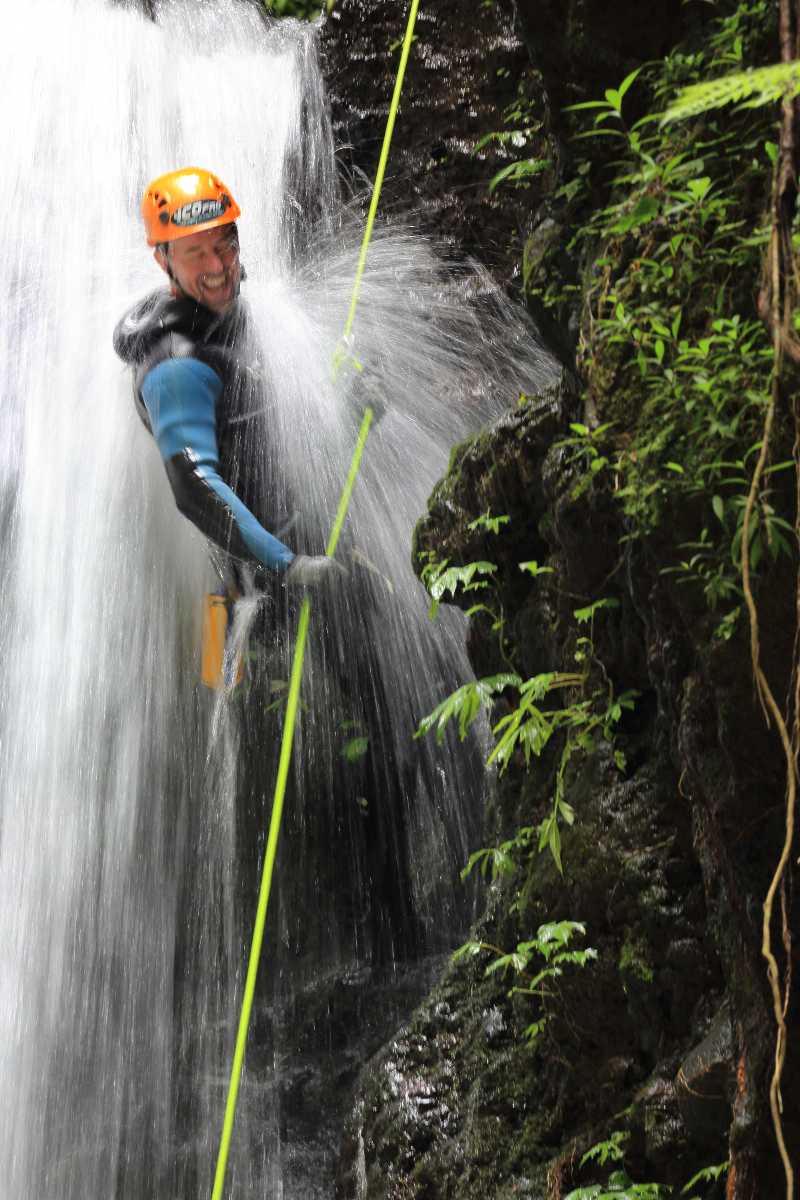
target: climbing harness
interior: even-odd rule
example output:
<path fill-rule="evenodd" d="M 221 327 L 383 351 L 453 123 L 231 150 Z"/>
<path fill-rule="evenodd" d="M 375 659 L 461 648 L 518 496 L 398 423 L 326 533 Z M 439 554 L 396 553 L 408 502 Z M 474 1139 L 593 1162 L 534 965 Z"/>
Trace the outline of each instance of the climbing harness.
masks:
<path fill-rule="evenodd" d="M 305 647 L 311 612 L 310 600 L 306 596 L 301 608 L 291 673 L 276 784 L 249 960 L 211 1200 L 222 1200 L 222 1196 L 258 970 L 279 835 L 298 707 Z M 419 0 L 412 0 L 369 210 L 341 345 L 348 347 L 347 354 L 334 355 L 333 371 L 336 376 L 343 357 L 352 359 L 352 332 L 361 284 L 384 176 L 406 68 L 413 39 Z M 373 416 L 373 408 L 366 406 L 348 474 L 341 496 L 326 550 L 328 556 L 334 555 L 347 512 Z"/>

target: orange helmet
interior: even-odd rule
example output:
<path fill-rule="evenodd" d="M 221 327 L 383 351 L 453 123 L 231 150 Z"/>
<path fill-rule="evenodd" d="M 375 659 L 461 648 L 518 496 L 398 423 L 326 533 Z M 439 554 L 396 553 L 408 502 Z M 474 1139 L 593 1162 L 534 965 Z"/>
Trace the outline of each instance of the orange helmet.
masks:
<path fill-rule="evenodd" d="M 241 214 L 238 206 L 224 183 L 212 172 L 200 167 L 186 167 L 160 176 L 149 184 L 142 199 L 141 209 L 145 224 L 148 244 L 152 246 L 171 241 L 211 228 L 235 222 Z"/>

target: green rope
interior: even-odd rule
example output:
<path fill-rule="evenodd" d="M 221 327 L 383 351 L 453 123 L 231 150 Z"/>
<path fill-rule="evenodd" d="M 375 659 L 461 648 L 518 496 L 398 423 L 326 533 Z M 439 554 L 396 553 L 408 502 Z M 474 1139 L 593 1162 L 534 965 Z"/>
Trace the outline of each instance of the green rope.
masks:
<path fill-rule="evenodd" d="M 221 1200 L 231 1141 L 266 920 L 293 744 L 305 650 L 311 610 L 310 600 L 306 596 L 301 608 L 289 687 L 272 811 L 246 978 L 211 1200 Z M 359 259 L 343 340 L 350 338 L 384 176 L 419 4 L 419 0 L 412 0 L 404 42 Z M 346 516 L 364 448 L 373 418 L 373 410 L 368 406 L 365 410 L 348 474 L 326 549 L 326 556 L 334 555 Z M 334 355 L 334 369 L 338 363 Z"/>
<path fill-rule="evenodd" d="M 412 0 L 393 94 L 387 121 L 386 129 L 373 188 L 373 192 L 356 272 L 350 307 L 345 325 L 344 338 L 348 339 L 351 335 L 369 246 L 371 239 L 387 162 L 407 64 L 413 39 L 419 0 Z"/>

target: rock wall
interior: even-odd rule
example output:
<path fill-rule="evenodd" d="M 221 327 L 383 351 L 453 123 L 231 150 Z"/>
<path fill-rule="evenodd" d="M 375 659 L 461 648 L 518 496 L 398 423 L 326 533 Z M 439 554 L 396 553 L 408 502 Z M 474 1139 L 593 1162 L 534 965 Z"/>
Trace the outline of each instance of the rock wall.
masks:
<path fill-rule="evenodd" d="M 544 96 L 509 4 L 466 4 L 461 0 L 440 0 L 434 5 L 420 5 L 414 46 L 404 86 L 381 207 L 385 217 L 413 222 L 459 257 L 474 255 L 507 284 L 519 269 L 521 242 L 531 216 L 529 199 L 515 203 L 487 190 L 487 180 L 518 157 L 519 146 L 492 139 L 481 147 L 483 137 L 503 129 L 503 112 L 515 103 L 521 93 Z M 340 159 L 355 191 L 363 193 L 372 180 L 380 151 L 407 12 L 391 0 L 347 0 L 336 6 L 324 27 L 322 42 L 326 77 L 330 88 L 335 134 L 341 145 Z M 547 139 L 543 107 L 537 103 L 530 145 L 540 157 L 546 152 Z"/>
<path fill-rule="evenodd" d="M 337 1187 L 339 1200 L 556 1198 L 598 1174 L 579 1164 L 587 1149 L 617 1131 L 627 1134 L 625 1167 L 632 1177 L 678 1191 L 699 1168 L 730 1159 L 729 1177 L 700 1194 L 751 1200 L 782 1195 L 784 1185 L 767 1106 L 775 1036 L 760 944 L 761 907 L 783 836 L 784 781 L 780 748 L 754 697 L 746 633 L 715 641 L 698 598 L 661 571 L 692 522 L 691 512 L 676 510 L 649 541 L 627 541 L 618 503 L 602 487 L 578 486 L 576 467 L 559 443 L 573 421 L 585 419 L 585 394 L 571 367 L 581 308 L 580 295 L 544 328 L 567 367 L 561 387 L 510 411 L 497 425 L 458 449 L 417 531 L 416 550 L 461 563 L 487 558 L 498 566 L 493 593 L 504 617 L 502 655 L 489 617 L 475 618 L 469 644 L 478 676 L 514 667 L 523 678 L 572 665 L 582 637 L 591 637 L 592 686 L 636 693 L 634 708 L 623 713 L 614 739 L 568 765 L 565 790 L 577 820 L 563 832 L 563 876 L 548 855 L 528 854 L 514 881 L 488 885 L 475 941 L 510 951 L 547 921 L 582 919 L 598 960 L 551 981 L 541 998 L 509 993 L 510 980 L 485 973 L 485 953 L 454 963 L 408 1024 L 364 1069 L 343 1145 Z M 447 2 L 423 13 L 393 158 L 392 215 L 420 220 L 458 252 L 474 253 L 515 288 L 522 244 L 538 229 L 566 243 L 571 229 L 557 190 L 569 173 L 569 154 L 561 138 L 561 104 L 591 99 L 692 30 L 702 33 L 702 6 L 608 7 L 577 0 L 566 5 Z M 355 167 L 370 174 L 385 111 L 392 43 L 400 36 L 396 7 L 383 0 L 341 0 L 324 34 L 337 130 Z M 528 771 L 516 759 L 500 779 L 486 822 L 486 847 L 544 819 L 550 807 L 561 747 L 555 741 Z M 779 559 L 760 595 L 766 669 L 783 682 L 793 653 L 793 563 Z M 487 190 L 487 180 L 521 153 L 551 160 L 525 191 Z M 483 135 L 503 128 L 503 111 L 527 95 L 532 132 L 524 146 L 495 141 L 474 152 Z M 798 1056 L 792 1042 L 784 1085 L 786 1140 L 795 1156 L 800 1145 Z M 469 525 L 488 510 L 511 518 L 494 536 Z M 601 597 L 613 601 L 586 627 L 573 613 Z M 577 284 L 586 263 L 565 253 L 557 268 Z M 526 1043 L 525 1028 L 543 1015 L 549 1019 L 534 1044 Z M 532 580 L 518 566 L 531 559 L 553 570 Z M 797 1037 L 797 1003 L 792 1000 L 788 1025 Z M 790 926 L 798 916 L 787 898 Z"/>

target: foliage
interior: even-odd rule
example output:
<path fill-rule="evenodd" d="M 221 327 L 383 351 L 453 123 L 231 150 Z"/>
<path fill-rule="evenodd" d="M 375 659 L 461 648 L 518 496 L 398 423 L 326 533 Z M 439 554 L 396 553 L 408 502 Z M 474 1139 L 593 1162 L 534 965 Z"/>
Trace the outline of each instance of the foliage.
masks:
<path fill-rule="evenodd" d="M 758 484 L 752 513 L 749 493 L 754 464 L 761 459 L 776 373 L 772 340 L 758 301 L 769 228 L 770 182 L 779 157 L 774 113 L 766 110 L 786 93 L 800 94 L 800 67 L 749 67 L 747 56 L 761 29 L 774 26 L 775 5 L 756 0 L 729 7 L 704 45 L 676 49 L 662 62 L 645 65 L 603 96 L 568 110 L 574 135 L 548 223 L 554 235 L 530 237 L 521 271 L 528 294 L 564 328 L 566 314 L 581 318 L 577 360 L 587 384 L 586 416 L 561 443 L 575 493 L 602 487 L 620 504 L 628 540 L 649 538 L 658 529 L 675 554 L 664 561 L 664 573 L 703 599 L 722 639 L 735 631 L 748 580 L 742 580 L 742 561 L 765 574 L 775 560 L 797 554 L 788 461 L 770 461 Z M 565 1200 L 648 1200 L 674 1193 L 657 1183 L 635 1183 L 624 1168 L 624 1134 L 616 1134 L 580 1163 L 616 1164 L 607 1180 L 573 1190 Z M 501 845 L 475 852 L 467 866 L 493 878 L 513 875 L 518 855 L 534 844 L 542 830 L 527 826 Z M 594 695 L 588 674 L 580 669 L 581 684 L 550 692 L 541 675 L 528 683 L 545 691 L 532 702 L 544 721 Z M 523 723 L 521 683 L 489 695 L 515 707 L 495 736 Z M 707 1184 L 718 1189 L 727 1163 L 698 1171 L 682 1190 L 694 1200 Z M 629 946 L 619 966 L 645 980 L 649 969 Z M 472 943 L 495 954 L 496 969 L 516 970 L 519 960 L 495 947 Z M 527 754 L 518 742 L 513 751 L 524 762 L 542 743 L 535 721 Z M 800 240 L 797 221 L 783 239 L 796 253 Z M 512 169 L 491 188 L 515 184 Z M 571 308 L 579 296 L 587 301 L 577 314 Z M 534 160 L 520 156 L 521 169 Z M 676 514 L 683 520 L 674 537 Z"/>
<path fill-rule="evenodd" d="M 612 1172 L 607 1183 L 580 1187 L 571 1191 L 565 1196 L 564 1200 L 660 1200 L 668 1195 L 668 1189 L 656 1183 L 637 1184 L 632 1181 L 625 1170 Z"/>
<path fill-rule="evenodd" d="M 479 560 L 462 566 L 451 566 L 448 560 L 438 560 L 430 558 L 421 570 L 421 579 L 432 598 L 430 616 L 435 618 L 442 598 L 448 593 L 454 598 L 459 587 L 465 592 L 481 590 L 488 586 L 484 577 L 492 575 L 496 570 L 496 564 Z"/>
<path fill-rule="evenodd" d="M 757 68 L 752 68 L 716 79 L 701 81 L 683 88 L 664 114 L 663 121 L 683 120 L 698 116 L 712 109 L 734 103 L 742 103 L 746 107 L 755 107 L 775 103 L 785 98 L 790 100 L 800 94 L 800 60 Z"/>
<path fill-rule="evenodd" d="M 341 756 L 347 761 L 351 763 L 358 761 L 365 756 L 368 750 L 369 740 L 367 736 L 357 736 L 349 739 L 344 745 L 341 751 Z"/>
<path fill-rule="evenodd" d="M 597 1143 L 584 1153 L 578 1165 L 582 1168 L 587 1162 L 595 1161 L 602 1166 L 609 1162 L 621 1162 L 624 1157 L 624 1144 L 630 1137 L 629 1131 L 613 1131 L 607 1140 Z"/>
<path fill-rule="evenodd" d="M 460 739 L 464 740 L 469 729 L 482 710 L 488 708 L 493 698 L 508 687 L 519 687 L 522 681 L 515 673 L 503 673 L 471 682 L 461 686 L 452 693 L 429 714 L 420 721 L 416 736 L 417 738 L 434 730 L 438 742 L 442 742 L 447 725 L 452 720 L 457 719 Z"/>
<path fill-rule="evenodd" d="M 609 466 L 610 462 L 608 455 L 603 452 L 602 444 L 612 423 L 607 423 L 591 428 L 584 423 L 573 422 L 569 424 L 570 436 L 554 443 L 554 448 L 566 448 L 568 452 L 566 466 L 578 469 L 579 479 L 572 492 L 573 498 L 577 499 L 588 486 L 594 476 Z"/>
<path fill-rule="evenodd" d="M 682 1194 L 686 1194 L 699 1183 L 714 1182 L 720 1179 L 727 1174 L 730 1164 L 728 1160 L 718 1164 L 704 1167 L 695 1174 L 682 1189 Z"/>
<path fill-rule="evenodd" d="M 542 1033 L 550 1018 L 546 1002 L 551 993 L 545 986 L 546 982 L 558 979 L 566 966 L 584 967 L 598 956 L 594 948 L 576 949 L 569 946 L 576 933 L 585 936 L 586 931 L 584 923 L 566 920 L 541 925 L 533 939 L 519 943 L 514 951 L 509 953 L 488 943 L 472 940 L 465 943 L 453 955 L 453 961 L 474 957 L 487 951 L 494 956 L 485 969 L 484 975 L 509 974 L 520 979 L 521 983 L 512 985 L 508 995 L 523 995 L 537 1000 L 541 1007 L 541 1015 L 526 1027 L 525 1035 L 529 1043 L 534 1043 Z M 533 972 L 529 969 L 535 958 L 542 960 L 544 965 L 534 966 Z"/>
<path fill-rule="evenodd" d="M 495 516 L 488 511 L 468 524 L 468 530 L 473 531 L 483 529 L 491 533 L 495 534 L 499 533 L 501 527 L 509 523 L 510 519 L 507 515 L 501 515 Z"/>
<path fill-rule="evenodd" d="M 544 672 L 523 680 L 514 670 L 466 683 L 445 698 L 418 724 L 417 737 L 433 732 L 440 742 L 450 722 L 457 722 L 462 741 L 481 712 L 488 711 L 502 695 L 511 709 L 493 724 L 495 743 L 485 765 L 497 765 L 503 773 L 513 761 L 529 768 L 532 757 L 540 757 L 556 734 L 565 734 L 557 768 L 551 808 L 535 830 L 527 826 L 503 846 L 478 850 L 468 861 L 465 875 L 480 863 L 483 874 L 491 864 L 493 877 L 512 861 L 514 851 L 528 848 L 536 832 L 539 851 L 548 849 L 560 873 L 563 869 L 561 854 L 561 826 L 574 824 L 575 812 L 566 799 L 566 773 L 574 754 L 593 754 L 599 742 L 613 744 L 615 730 L 625 710 L 633 709 L 636 693 L 630 690 L 617 695 L 603 671 L 603 686 L 589 688 L 594 649 L 591 637 L 577 637 L 573 657 L 580 670 Z M 456 567 L 429 557 L 421 573 L 436 606 L 446 590 L 454 596 L 460 586 L 466 592 L 487 585 L 485 577 L 476 581 L 476 576 L 493 576 L 496 564 L 480 561 Z M 614 598 L 604 598 L 574 612 L 577 623 L 592 623 L 597 612 L 618 605 Z M 497 533 L 507 519 L 484 514 L 469 526 Z M 518 566 L 535 577 L 551 570 L 529 561 Z M 618 769 L 624 769 L 624 757 L 618 749 L 613 753 Z M 501 633 L 501 621 L 495 620 L 493 628 Z M 548 702 L 556 696 L 561 702 Z"/>
<path fill-rule="evenodd" d="M 330 12 L 334 5 L 330 0 L 264 0 L 266 9 L 273 15 L 280 17 L 292 17 L 302 20 L 315 20 L 325 8 Z"/>
<path fill-rule="evenodd" d="M 658 1183 L 634 1183 L 624 1168 L 620 1168 L 611 1173 L 606 1183 L 596 1183 L 572 1189 L 563 1200 L 656 1200 L 674 1194 L 672 1189 Z M 609 1138 L 594 1145 L 582 1157 L 578 1166 L 582 1168 L 591 1161 L 602 1167 L 611 1163 L 623 1163 L 629 1134 L 625 1130 L 612 1132 Z M 726 1174 L 729 1165 L 727 1161 L 720 1164 L 704 1167 L 695 1174 L 681 1190 L 681 1195 L 693 1200 L 701 1200 L 695 1188 L 698 1184 L 715 1182 Z"/>
<path fill-rule="evenodd" d="M 490 181 L 488 187 L 490 194 L 503 182 L 518 182 L 539 174 L 552 165 L 549 159 L 537 159 L 530 158 L 509 163 L 496 173 Z"/>
<path fill-rule="evenodd" d="M 676 49 L 663 61 L 632 72 L 602 99 L 570 106 L 576 162 L 558 194 L 574 227 L 566 252 L 586 265 L 582 287 L 555 269 L 558 246 L 525 276 L 529 293 L 556 316 L 579 289 L 586 299 L 577 359 L 588 385 L 587 411 L 598 414 L 594 421 L 572 425 L 564 445 L 576 496 L 593 485 L 607 488 L 622 506 L 630 538 L 644 538 L 668 522 L 678 500 L 683 511 L 695 513 L 696 526 L 664 571 L 700 593 L 716 618 L 716 636 L 729 638 L 736 627 L 743 599 L 739 567 L 748 476 L 759 450 L 772 382 L 772 340 L 754 304 L 768 231 L 765 219 L 770 175 L 777 153 L 772 114 L 760 106 L 783 95 L 789 77 L 800 91 L 800 66 L 753 68 L 745 63 L 746 46 L 772 18 L 766 0 L 754 0 L 717 21 L 713 35 L 701 50 Z M 751 566 L 762 571 L 779 556 L 797 552 L 778 473 L 792 464 L 780 462 L 765 475 L 750 528 Z M 650 94 L 651 113 L 631 123 L 627 113 L 641 90 Z M 738 98 L 746 103 L 732 113 L 708 112 L 711 97 L 715 104 Z M 679 124 L 673 118 L 691 116 L 687 85 L 703 117 Z"/>
<path fill-rule="evenodd" d="M 504 129 L 490 132 L 479 139 L 472 152 L 478 154 L 491 142 L 516 149 L 529 148 L 536 140 L 542 129 L 542 122 L 538 114 L 538 106 L 529 98 L 520 93 L 503 111 Z M 488 192 L 492 194 L 502 184 L 525 188 L 529 179 L 550 170 L 554 165 L 551 158 L 530 153 L 527 157 L 516 159 L 499 170 L 487 183 Z"/>

